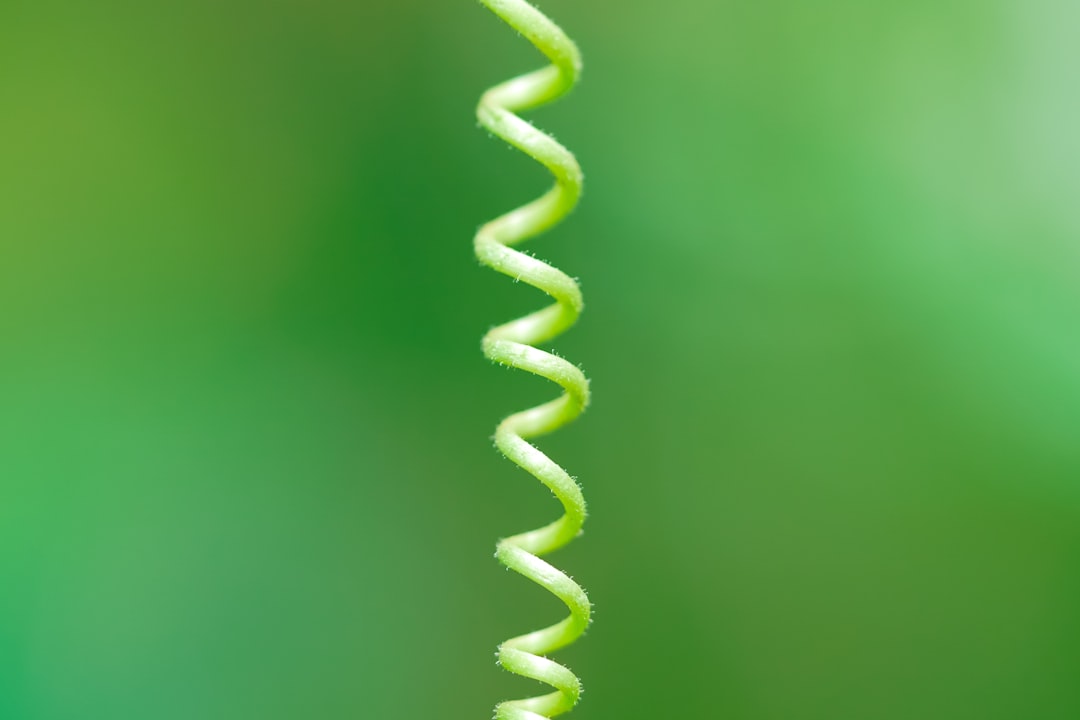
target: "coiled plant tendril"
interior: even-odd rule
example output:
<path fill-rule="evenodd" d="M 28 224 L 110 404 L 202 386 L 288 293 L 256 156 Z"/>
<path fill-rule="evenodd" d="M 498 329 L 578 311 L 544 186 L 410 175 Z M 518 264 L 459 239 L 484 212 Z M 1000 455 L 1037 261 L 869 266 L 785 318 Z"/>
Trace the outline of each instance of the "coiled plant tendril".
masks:
<path fill-rule="evenodd" d="M 558 99 L 575 85 L 581 70 L 580 52 L 563 31 L 525 0 L 479 0 L 532 43 L 551 60 L 552 65 L 493 87 L 483 95 L 477 111 L 480 125 L 545 166 L 555 177 L 555 186 L 542 197 L 482 226 L 475 239 L 475 251 L 481 263 L 541 290 L 556 300 L 552 305 L 492 329 L 482 340 L 484 354 L 493 361 L 539 375 L 560 385 L 565 392 L 556 399 L 505 418 L 495 430 L 495 444 L 505 456 L 549 487 L 564 507 L 564 515 L 547 526 L 500 540 L 495 554 L 500 562 L 551 592 L 566 604 L 570 615 L 555 625 L 504 641 L 498 648 L 498 661 L 507 671 L 548 684 L 556 691 L 541 696 L 504 702 L 495 707 L 495 720 L 541 720 L 567 712 L 577 704 L 582 689 L 578 678 L 568 669 L 544 656 L 575 641 L 587 628 L 592 608 L 584 591 L 571 578 L 539 557 L 563 546 L 579 534 L 586 515 L 585 501 L 576 480 L 527 440 L 552 432 L 576 418 L 589 403 L 588 381 L 578 367 L 535 346 L 555 337 L 574 324 L 584 305 L 578 283 L 559 270 L 512 247 L 551 229 L 575 207 L 582 192 L 583 176 L 575 158 L 566 148 L 516 115 Z"/>

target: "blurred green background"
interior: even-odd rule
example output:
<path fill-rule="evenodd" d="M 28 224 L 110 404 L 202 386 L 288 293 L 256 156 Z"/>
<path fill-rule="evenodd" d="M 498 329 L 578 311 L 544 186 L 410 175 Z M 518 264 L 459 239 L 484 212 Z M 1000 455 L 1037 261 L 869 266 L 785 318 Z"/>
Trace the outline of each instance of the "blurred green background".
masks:
<path fill-rule="evenodd" d="M 489 717 L 494 702 L 535 689 L 494 667 L 497 642 L 561 617 L 558 603 L 493 561 L 494 539 L 552 520 L 558 509 L 538 483 L 499 458 L 487 440 L 500 416 L 552 395 L 546 383 L 486 363 L 478 339 L 489 326 L 540 305 L 542 296 L 478 266 L 470 254 L 476 226 L 546 189 L 545 173 L 474 127 L 473 108 L 484 87 L 538 65 L 540 56 L 475 2 L 91 2 L 0 2 L 0 719 L 109 720 Z M 588 312 L 556 346 L 593 377 L 594 408 L 542 446 L 582 481 L 593 512 L 583 539 L 553 558 L 589 589 L 598 610 L 589 636 L 558 656 L 583 677 L 587 694 L 573 717 L 759 720 L 1062 720 L 1080 717 L 1080 97 L 1080 5 L 1070 0 L 742 1 L 602 4 L 544 1 L 586 53 L 586 81 L 570 98 L 534 117 L 578 153 L 589 180 L 585 201 L 571 221 L 531 249 L 583 280 Z"/>

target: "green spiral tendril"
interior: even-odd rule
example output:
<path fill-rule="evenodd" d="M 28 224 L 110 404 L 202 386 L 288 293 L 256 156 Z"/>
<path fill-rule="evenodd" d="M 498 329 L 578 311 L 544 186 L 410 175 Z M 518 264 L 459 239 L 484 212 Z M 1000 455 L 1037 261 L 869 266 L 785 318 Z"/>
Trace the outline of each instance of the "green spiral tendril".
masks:
<path fill-rule="evenodd" d="M 563 31 L 525 0 L 479 0 L 534 45 L 552 61 L 549 66 L 498 85 L 484 93 L 476 113 L 482 127 L 547 167 L 556 183 L 545 195 L 482 226 L 475 239 L 476 256 L 485 265 L 549 294 L 554 304 L 490 330 L 483 339 L 483 351 L 490 360 L 539 375 L 560 385 L 565 392 L 556 399 L 505 418 L 495 430 L 495 444 L 504 455 L 548 487 L 563 505 L 564 515 L 547 526 L 500 540 L 495 554 L 500 562 L 554 594 L 566 604 L 570 615 L 555 625 L 504 641 L 498 648 L 498 661 L 507 671 L 551 685 L 555 692 L 531 698 L 503 702 L 495 708 L 495 720 L 544 720 L 573 709 L 581 694 L 580 681 L 570 670 L 544 656 L 575 641 L 590 624 L 591 605 L 584 591 L 571 578 L 539 557 L 562 547 L 579 534 L 586 515 L 584 496 L 574 478 L 527 440 L 552 432 L 576 418 L 589 403 L 588 381 L 578 367 L 534 346 L 552 339 L 574 324 L 584 305 L 578 283 L 561 271 L 513 247 L 554 227 L 577 206 L 584 178 L 575 157 L 555 140 L 516 115 L 559 99 L 575 85 L 582 69 L 579 50 Z"/>

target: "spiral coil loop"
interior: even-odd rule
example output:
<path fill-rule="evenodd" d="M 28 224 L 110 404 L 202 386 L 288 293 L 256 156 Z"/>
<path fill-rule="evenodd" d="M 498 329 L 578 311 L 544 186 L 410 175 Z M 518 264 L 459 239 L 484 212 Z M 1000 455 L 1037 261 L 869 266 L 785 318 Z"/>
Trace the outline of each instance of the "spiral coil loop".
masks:
<path fill-rule="evenodd" d="M 545 292 L 556 301 L 550 306 L 492 329 L 483 338 L 483 351 L 490 360 L 539 375 L 560 385 L 565 392 L 556 399 L 505 418 L 495 430 L 495 444 L 504 455 L 548 487 L 563 505 L 564 515 L 547 526 L 500 540 L 495 553 L 500 562 L 554 594 L 567 605 L 569 616 L 555 625 L 504 641 L 498 648 L 498 661 L 507 671 L 548 684 L 556 691 L 541 696 L 504 702 L 495 707 L 495 720 L 544 720 L 573 709 L 582 693 L 579 680 L 570 670 L 544 656 L 575 641 L 590 624 L 591 605 L 584 591 L 571 578 L 539 557 L 563 546 L 579 534 L 586 515 L 585 500 L 575 479 L 527 440 L 552 432 L 576 418 L 589 402 L 588 381 L 578 367 L 537 347 L 573 325 L 584 306 L 577 282 L 563 272 L 512 247 L 549 230 L 571 212 L 580 198 L 584 178 L 575 157 L 556 141 L 516 115 L 559 99 L 575 85 L 581 70 L 580 52 L 564 32 L 525 0 L 479 0 L 547 56 L 552 65 L 493 87 L 484 94 L 476 112 L 481 126 L 545 166 L 555 177 L 555 186 L 542 197 L 482 226 L 475 239 L 475 254 L 483 264 Z"/>

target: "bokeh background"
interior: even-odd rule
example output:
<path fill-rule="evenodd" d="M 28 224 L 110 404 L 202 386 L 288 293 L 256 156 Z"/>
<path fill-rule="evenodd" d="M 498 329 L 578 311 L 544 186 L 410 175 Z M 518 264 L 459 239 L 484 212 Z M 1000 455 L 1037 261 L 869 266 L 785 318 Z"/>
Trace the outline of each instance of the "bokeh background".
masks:
<path fill-rule="evenodd" d="M 552 395 L 543 381 L 488 365 L 478 350 L 485 329 L 542 303 L 537 293 L 477 266 L 470 253 L 477 225 L 546 189 L 544 172 L 474 127 L 473 108 L 483 88 L 540 63 L 537 53 L 473 1 L 71 2 L 0 2 L 0 716 L 6 720 L 487 718 L 494 703 L 535 689 L 493 665 L 498 641 L 561 617 L 557 602 L 494 563 L 494 539 L 552 519 L 558 508 L 539 485 L 496 455 L 488 439 L 499 416 Z M 609 4 L 544 0 L 586 53 L 586 81 L 570 98 L 534 117 L 578 153 L 589 180 L 584 204 L 569 223 L 531 247 L 584 282 L 588 312 L 556 347 L 593 377 L 594 408 L 542 446 L 580 478 L 593 511 L 584 538 L 554 558 L 592 592 L 598 619 L 584 641 L 560 654 L 587 684 L 576 717 L 759 720 L 1065 720 L 1080 717 L 1080 92 L 1080 5 L 1070 0 L 696 1 Z"/>

